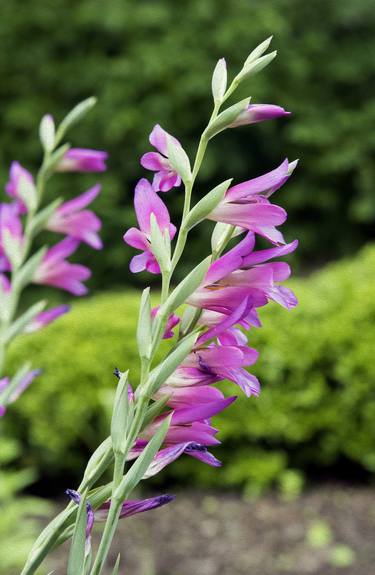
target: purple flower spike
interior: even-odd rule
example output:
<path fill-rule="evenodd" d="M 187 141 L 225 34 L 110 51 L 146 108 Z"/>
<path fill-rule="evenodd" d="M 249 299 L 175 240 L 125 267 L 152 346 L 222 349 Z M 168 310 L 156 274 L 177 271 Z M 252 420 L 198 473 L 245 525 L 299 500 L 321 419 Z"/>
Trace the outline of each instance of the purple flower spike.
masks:
<path fill-rule="evenodd" d="M 281 117 L 290 115 L 290 112 L 288 112 L 283 108 L 279 106 L 270 104 L 257 104 L 253 105 L 251 104 L 243 111 L 239 115 L 233 123 L 229 127 L 235 127 L 247 125 L 264 121 L 270 120 Z"/>
<path fill-rule="evenodd" d="M 70 309 L 71 305 L 60 305 L 43 312 L 39 313 L 27 327 L 24 331 L 27 333 L 31 333 L 39 330 L 55 320 L 62 315 L 66 314 Z"/>
<path fill-rule="evenodd" d="M 153 187 L 155 191 L 167 192 L 174 187 L 177 187 L 181 185 L 181 178 L 178 173 L 173 170 L 168 158 L 167 136 L 171 137 L 177 145 L 180 145 L 179 141 L 175 138 L 167 133 L 161 126 L 157 124 L 152 131 L 149 139 L 151 144 L 157 149 L 159 153 L 155 152 L 150 152 L 143 155 L 141 159 L 141 165 L 145 168 L 155 172 L 153 183 Z"/>
<path fill-rule="evenodd" d="M 5 190 L 8 196 L 15 199 L 19 209 L 19 213 L 23 214 L 27 212 L 27 208 L 21 198 L 20 189 L 23 180 L 34 185 L 34 181 L 33 177 L 30 172 L 23 168 L 19 162 L 13 161 L 10 167 L 9 177 L 9 181 L 5 184 Z"/>
<path fill-rule="evenodd" d="M 106 170 L 106 161 L 108 157 L 107 152 L 90 149 L 76 148 L 72 148 L 67 151 L 55 170 L 62 172 L 102 172 Z"/>
<path fill-rule="evenodd" d="M 154 274 L 160 274 L 160 268 L 151 250 L 150 237 L 151 228 L 150 223 L 151 214 L 154 214 L 157 223 L 161 232 L 163 233 L 168 230 L 171 241 L 176 233 L 176 228 L 170 221 L 170 217 L 166 206 L 147 180 L 143 178 L 138 183 L 135 189 L 134 205 L 139 226 L 139 229 L 135 228 L 131 228 L 124 234 L 123 238 L 126 243 L 134 248 L 142 250 L 142 254 L 133 257 L 130 264 L 130 270 L 134 273 L 146 270 Z"/>
<path fill-rule="evenodd" d="M 45 285 L 49 285 L 63 289 L 75 295 L 80 296 L 87 293 L 87 288 L 82 282 L 86 280 L 90 277 L 91 273 L 87 267 L 77 264 L 72 264 L 64 259 L 75 251 L 79 244 L 79 240 L 67 237 L 63 240 L 48 250 L 41 263 L 37 269 L 33 279 L 34 283 Z"/>
<path fill-rule="evenodd" d="M 102 249 L 102 242 L 97 232 L 101 229 L 101 222 L 94 212 L 83 209 L 88 205 L 97 197 L 102 187 L 98 184 L 89 190 L 73 199 L 63 203 L 50 218 L 47 224 L 47 230 L 66 234 L 83 242 L 95 249 Z"/>

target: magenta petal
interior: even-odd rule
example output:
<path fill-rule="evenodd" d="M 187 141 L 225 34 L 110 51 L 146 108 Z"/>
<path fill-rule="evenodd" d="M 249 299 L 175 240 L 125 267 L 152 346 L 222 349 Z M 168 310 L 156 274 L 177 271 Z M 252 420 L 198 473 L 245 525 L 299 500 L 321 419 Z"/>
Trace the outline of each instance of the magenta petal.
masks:
<path fill-rule="evenodd" d="M 133 273 L 138 273 L 146 269 L 147 262 L 148 260 L 148 256 L 147 251 L 143 253 L 135 256 L 131 259 L 130 266 L 130 271 Z"/>
<path fill-rule="evenodd" d="M 158 171 L 168 169 L 168 163 L 164 157 L 158 153 L 154 152 L 150 152 L 144 154 L 141 158 L 140 162 L 143 167 L 150 170 L 154 171 Z"/>
<path fill-rule="evenodd" d="M 186 408 L 173 412 L 171 426 L 180 425 L 186 425 L 186 424 L 207 419 L 222 411 L 232 403 L 237 398 L 233 396 L 228 398 L 227 398 L 202 405 L 198 405 L 190 408 Z"/>
<path fill-rule="evenodd" d="M 69 201 L 63 203 L 57 210 L 60 214 L 67 215 L 78 211 L 84 208 L 92 202 L 99 194 L 101 190 L 101 184 L 97 184 L 85 192 Z"/>
<path fill-rule="evenodd" d="M 257 251 L 253 252 L 250 254 L 244 257 L 243 263 L 243 267 L 249 267 L 253 265 L 262 263 L 269 260 L 269 259 L 281 257 L 288 254 L 292 252 L 297 248 L 298 244 L 298 240 L 294 240 L 294 241 L 288 244 L 278 247 Z"/>
<path fill-rule="evenodd" d="M 135 194 L 134 203 L 138 222 L 141 230 L 147 234 L 150 234 L 150 217 L 153 212 L 159 227 L 162 231 L 169 227 L 170 221 L 168 210 L 163 202 L 158 195 L 153 189 L 147 179 L 143 178 L 138 183 L 135 190 Z"/>
<path fill-rule="evenodd" d="M 249 196 L 253 196 L 257 194 L 268 195 L 277 190 L 289 177 L 288 173 L 289 163 L 287 159 L 285 159 L 280 166 L 264 175 L 258 177 L 247 181 L 232 187 L 227 192 L 225 198 L 226 201 L 235 201 Z"/>
<path fill-rule="evenodd" d="M 123 239 L 127 244 L 135 248 L 143 250 L 149 250 L 149 244 L 146 235 L 137 228 L 133 227 L 128 230 L 124 233 Z"/>

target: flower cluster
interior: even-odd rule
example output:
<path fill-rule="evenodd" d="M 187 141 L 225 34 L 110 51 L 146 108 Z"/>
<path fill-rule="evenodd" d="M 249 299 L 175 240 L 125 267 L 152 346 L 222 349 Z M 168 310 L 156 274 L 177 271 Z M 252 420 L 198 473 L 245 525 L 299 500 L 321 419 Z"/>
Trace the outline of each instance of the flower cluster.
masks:
<path fill-rule="evenodd" d="M 79 264 L 71 263 L 67 258 L 74 253 L 82 241 L 95 249 L 101 249 L 102 243 L 98 233 L 101 227 L 101 222 L 94 212 L 86 208 L 101 193 L 99 184 L 73 199 L 63 202 L 55 202 L 46 207 L 41 205 L 43 186 L 46 180 L 45 172 L 39 174 L 39 183 L 19 162 L 13 161 L 10 167 L 9 179 L 5 186 L 5 191 L 10 200 L 0 203 L 0 316 L 3 333 L 12 328 L 21 290 L 19 277 L 28 272 L 26 283 L 48 285 L 63 289 L 76 296 L 84 295 L 88 291 L 83 282 L 89 278 L 91 273 L 87 267 Z M 87 149 L 72 149 L 65 151 L 53 166 L 51 171 L 90 172 L 100 172 L 105 170 L 106 152 Z M 32 369 L 16 381 L 3 377 L 0 381 L 0 415 L 4 415 L 7 405 L 15 401 L 20 394 L 40 371 Z M 29 333 L 40 329 L 68 311 L 69 305 L 61 305 L 31 314 L 22 323 L 22 332 Z M 29 257 L 34 236 L 43 229 L 65 236 L 62 240 L 36 255 Z M 52 116 L 46 116 L 41 122 L 54 129 Z M 36 265 L 32 265 L 37 257 Z M 5 354 L 3 348 L 1 357 Z"/>
<path fill-rule="evenodd" d="M 279 228 L 287 218 L 286 210 L 271 201 L 272 195 L 288 181 L 297 163 L 285 160 L 275 169 L 264 175 L 233 185 L 231 179 L 219 184 L 192 206 L 193 188 L 210 139 L 229 128 L 254 124 L 289 115 L 282 107 L 268 104 L 251 104 L 248 98 L 221 111 L 223 105 L 243 80 L 258 72 L 273 60 L 277 52 L 265 53 L 270 43 L 271 37 L 250 53 L 241 69 L 227 89 L 227 70 L 224 58 L 218 61 L 212 77 L 213 113 L 200 139 L 193 166 L 179 141 L 157 124 L 150 133 L 150 143 L 156 149 L 141 156 L 141 166 L 153 172 L 152 182 L 143 177 L 135 186 L 134 205 L 138 227 L 131 227 L 123 236 L 124 242 L 141 252 L 131 259 L 130 268 L 133 273 L 144 271 L 161 276 L 160 304 L 152 307 L 149 287 L 142 294 L 136 335 L 140 362 L 140 380 L 135 389 L 131 386 L 129 372 L 114 371 L 118 381 L 112 415 L 110 436 L 99 446 L 90 459 L 78 491 L 68 490 L 68 496 L 79 506 L 77 514 L 71 505 L 42 534 L 32 550 L 22 575 L 32 575 L 55 542 L 65 540 L 73 532 L 68 571 L 101 575 L 108 558 L 118 519 L 167 504 L 174 497 L 163 495 L 142 500 L 128 499 L 140 481 L 153 476 L 184 454 L 213 467 L 219 467 L 222 463 L 209 451 L 220 443 L 212 418 L 226 409 L 237 399 L 235 395 L 225 396 L 218 384 L 226 379 L 232 382 L 248 397 L 260 395 L 260 381 L 247 369 L 258 360 L 258 352 L 247 342 L 252 330 L 261 326 L 258 310 L 272 301 L 290 310 L 297 304 L 295 294 L 282 284 L 290 276 L 290 266 L 279 259 L 296 249 L 298 241 L 286 242 Z M 217 222 L 211 238 L 211 253 L 172 289 L 170 283 L 187 243 L 190 229 L 206 220 Z M 179 229 L 172 223 L 167 206 L 160 195 L 184 185 L 182 218 Z M 104 530 L 93 563 L 90 535 L 95 520 L 105 520 Z M 163 339 L 172 339 L 171 349 L 161 362 L 155 365 L 155 356 Z M 96 486 L 97 480 L 113 465 L 113 478 L 111 484 Z M 65 240 L 64 255 L 68 255 L 72 241 L 83 240 L 82 236 Z M 49 261 L 43 261 L 39 277 L 49 273 Z M 113 572 L 119 572 L 119 557 Z M 57 223 L 66 229 L 64 218 Z"/>

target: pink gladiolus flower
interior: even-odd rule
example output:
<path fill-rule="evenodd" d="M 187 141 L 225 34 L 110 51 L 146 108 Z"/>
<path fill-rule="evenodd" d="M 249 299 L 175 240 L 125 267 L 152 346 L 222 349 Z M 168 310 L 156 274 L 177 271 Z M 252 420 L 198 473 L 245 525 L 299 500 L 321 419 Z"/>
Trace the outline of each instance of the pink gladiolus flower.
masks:
<path fill-rule="evenodd" d="M 151 273 L 156 274 L 160 273 L 160 268 L 151 250 L 150 237 L 150 220 L 151 214 L 154 214 L 157 223 L 162 233 L 168 230 L 171 241 L 176 233 L 176 227 L 170 221 L 168 210 L 163 202 L 147 180 L 143 178 L 138 183 L 135 189 L 134 205 L 139 226 L 139 229 L 132 227 L 123 236 L 124 241 L 131 246 L 138 249 L 143 250 L 142 254 L 133 257 L 130 264 L 130 269 L 134 274 L 145 269 Z"/>
<path fill-rule="evenodd" d="M 64 172 L 102 172 L 106 170 L 106 161 L 108 157 L 107 152 L 90 149 L 76 148 L 70 148 L 65 154 L 56 168 L 57 171 Z"/>
<path fill-rule="evenodd" d="M 96 185 L 89 190 L 73 199 L 63 203 L 50 218 L 47 224 L 47 230 L 66 234 L 83 242 L 89 245 L 95 249 L 102 249 L 102 243 L 98 233 L 101 227 L 101 222 L 94 212 L 83 209 L 93 201 L 100 192 L 102 186 Z"/>
<path fill-rule="evenodd" d="M 4 203 L 0 203 L 0 271 L 11 271 L 11 264 L 5 252 L 4 243 L 4 237 L 7 232 L 12 239 L 15 247 L 17 251 L 21 252 L 24 240 L 23 235 L 23 230 L 21 220 L 19 214 L 19 208 L 16 203 L 10 204 Z"/>
<path fill-rule="evenodd" d="M 280 106 L 268 104 L 251 104 L 243 111 L 242 111 L 230 126 L 228 126 L 232 128 L 251 124 L 274 119 L 280 117 L 290 115 L 290 113 Z"/>
<path fill-rule="evenodd" d="M 163 337 L 163 339 L 169 339 L 173 337 L 174 335 L 173 330 L 180 321 L 180 318 L 175 314 L 171 314 L 168 318 L 166 328 Z M 159 305 L 158 307 L 156 307 L 151 310 L 151 315 L 154 319 L 159 309 Z"/>
<path fill-rule="evenodd" d="M 223 200 L 219 204 L 207 217 L 212 220 L 231 224 L 255 232 L 276 244 L 285 244 L 284 236 L 275 228 L 286 220 L 287 216 L 286 211 L 281 207 L 271 204 L 268 198 L 288 180 L 297 163 L 290 163 L 286 159 L 278 168 L 264 175 L 239 184 L 228 189 Z"/>
<path fill-rule="evenodd" d="M 45 311 L 39 313 L 25 329 L 24 332 L 27 333 L 32 333 L 39 330 L 55 320 L 62 315 L 66 314 L 70 309 L 70 305 L 60 305 Z"/>
<path fill-rule="evenodd" d="M 85 266 L 78 264 L 72 264 L 64 259 L 75 251 L 79 244 L 79 240 L 67 237 L 63 240 L 48 250 L 37 270 L 32 281 L 38 284 L 51 285 L 65 290 L 75 295 L 79 296 L 87 293 L 87 289 L 82 282 L 88 279 L 91 274 L 90 270 Z"/>
<path fill-rule="evenodd" d="M 149 137 L 150 142 L 159 152 L 150 152 L 143 155 L 141 159 L 141 165 L 145 168 L 156 172 L 153 179 L 153 186 L 154 190 L 164 192 L 168 191 L 174 187 L 180 186 L 181 182 L 181 178 L 179 174 L 173 170 L 168 158 L 167 136 L 171 137 L 177 145 L 180 145 L 179 141 L 175 138 L 167 133 L 158 123 L 153 129 Z"/>
<path fill-rule="evenodd" d="M 5 188 L 6 193 L 15 200 L 19 210 L 19 213 L 23 214 L 27 212 L 27 208 L 21 198 L 20 189 L 23 180 L 34 185 L 34 181 L 33 177 L 30 172 L 23 168 L 19 162 L 13 161 L 10 167 L 9 177 L 9 181 L 6 183 Z"/>
<path fill-rule="evenodd" d="M 36 377 L 41 373 L 41 369 L 35 369 L 25 374 L 21 380 L 16 387 L 9 395 L 6 394 L 7 388 L 10 382 L 9 377 L 0 378 L 0 417 L 4 415 L 6 411 L 7 406 L 15 402 L 26 389 L 27 389 L 34 379 Z M 1 395 L 5 393 L 5 405 L 3 400 Z"/>

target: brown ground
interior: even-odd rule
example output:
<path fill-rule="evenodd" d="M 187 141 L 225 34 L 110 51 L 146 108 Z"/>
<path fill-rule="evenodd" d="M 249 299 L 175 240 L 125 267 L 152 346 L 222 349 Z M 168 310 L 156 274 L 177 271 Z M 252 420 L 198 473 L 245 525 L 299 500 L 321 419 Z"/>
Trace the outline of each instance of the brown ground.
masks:
<path fill-rule="evenodd" d="M 252 502 L 243 500 L 235 495 L 183 493 L 178 496 L 176 501 L 163 508 L 122 521 L 112 556 L 112 566 L 119 550 L 123 557 L 121 574 L 130 575 L 352 575 L 375 575 L 375 491 L 370 489 L 326 486 L 312 490 L 291 502 L 282 501 L 277 495 L 269 495 Z M 56 575 L 64 575 L 61 550 L 54 566 Z"/>

